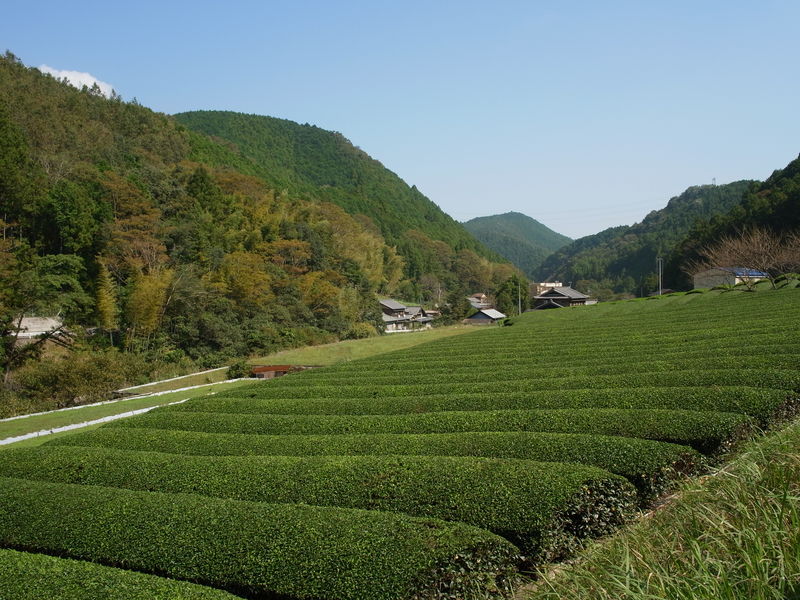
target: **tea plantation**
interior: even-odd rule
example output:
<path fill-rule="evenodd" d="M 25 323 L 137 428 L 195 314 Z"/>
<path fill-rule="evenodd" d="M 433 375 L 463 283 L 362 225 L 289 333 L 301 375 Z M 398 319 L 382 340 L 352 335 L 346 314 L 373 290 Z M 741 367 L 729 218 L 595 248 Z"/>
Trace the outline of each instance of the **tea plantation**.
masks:
<path fill-rule="evenodd" d="M 62 577 L 81 577 L 121 591 L 115 597 L 218 597 L 374 600 L 456 598 L 470 600 L 512 597 L 518 570 L 566 557 L 586 538 L 608 534 L 670 488 L 678 477 L 701 472 L 748 434 L 794 414 L 800 399 L 800 288 L 771 291 L 717 291 L 524 314 L 505 327 L 493 327 L 391 353 L 306 372 L 161 409 L 32 448 L 9 449 L 0 453 L 0 548 L 0 566 L 14 575 L 0 577 L 0 598 L 37 574 L 48 561 L 63 561 Z"/>

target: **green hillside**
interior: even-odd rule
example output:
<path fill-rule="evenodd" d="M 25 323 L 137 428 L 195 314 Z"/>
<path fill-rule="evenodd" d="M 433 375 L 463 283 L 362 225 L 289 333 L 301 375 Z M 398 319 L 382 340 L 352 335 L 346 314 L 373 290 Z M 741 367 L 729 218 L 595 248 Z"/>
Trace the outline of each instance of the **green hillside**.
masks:
<path fill-rule="evenodd" d="M 403 235 L 409 230 L 418 230 L 434 240 L 442 240 L 455 249 L 470 249 L 487 258 L 498 258 L 475 239 L 459 224 L 413 186 L 409 187 L 402 179 L 337 132 L 329 131 L 307 124 L 303 125 L 284 119 L 225 111 L 194 111 L 174 115 L 175 119 L 188 128 L 231 143 L 242 156 L 252 160 L 264 178 L 278 189 L 286 189 L 294 195 L 333 202 L 352 214 L 366 215 L 376 224 L 389 243 L 397 244 L 402 255 L 414 242 Z"/>
<path fill-rule="evenodd" d="M 604 300 L 618 294 L 630 294 L 641 295 L 657 289 L 656 256 L 666 256 L 685 238 L 697 221 L 727 212 L 741 201 L 742 196 L 753 182 L 744 180 L 722 185 L 692 186 L 679 196 L 671 198 L 665 208 L 650 213 L 638 224 L 610 228 L 596 234 L 578 239 L 549 256 L 542 265 L 542 273 L 546 278 L 570 282 L 586 291 L 589 287 L 593 294 Z"/>
<path fill-rule="evenodd" d="M 0 367 L 0 401 L 6 414 L 101 399 L 115 387 L 225 363 L 235 358 L 292 347 L 374 335 L 383 327 L 376 294 L 439 302 L 464 287 L 492 293 L 515 272 L 514 266 L 489 260 L 490 252 L 422 195 L 336 134 L 309 127 L 282 124 L 294 150 L 284 156 L 286 168 L 260 165 L 229 142 L 188 129 L 170 117 L 116 96 L 107 99 L 96 89 L 78 89 L 24 65 L 11 52 L 0 58 Z M 61 315 L 70 331 L 95 334 L 72 336 L 71 354 L 51 352 L 44 363 L 39 360 L 43 344 L 15 345 L 16 325 L 21 317 Z M 349 215 L 337 202 L 360 214 Z"/>
<path fill-rule="evenodd" d="M 587 538 L 606 536 L 673 486 L 682 475 L 704 472 L 751 431 L 769 426 L 796 408 L 800 386 L 797 370 L 800 330 L 797 281 L 785 281 L 779 290 L 692 293 L 521 315 L 511 327 L 493 327 L 399 351 L 343 363 L 192 400 L 33 447 L 0 452 L 0 548 L 15 548 L 190 581 L 250 597 L 490 600 L 512 597 L 516 568 L 530 569 L 570 555 Z M 558 345 L 541 344 L 542 339 L 557 339 Z"/>
<path fill-rule="evenodd" d="M 518 267 L 531 279 L 536 280 L 540 278 L 539 267 L 546 257 L 573 240 L 552 230 L 532 218 L 518 212 L 510 212 L 503 214 L 476 218 L 464 223 L 464 227 L 488 247 L 510 261 Z"/>
<path fill-rule="evenodd" d="M 714 244 L 725 236 L 731 236 L 755 227 L 764 228 L 780 235 L 792 232 L 800 232 L 800 157 L 789 163 L 784 169 L 776 170 L 765 182 L 752 185 L 744 194 L 740 203 L 735 204 L 729 211 L 706 218 L 696 224 L 680 243 L 674 249 L 667 262 L 665 273 L 669 282 L 677 288 L 690 288 L 692 283 L 683 269 L 688 263 L 696 258 L 700 249 Z"/>

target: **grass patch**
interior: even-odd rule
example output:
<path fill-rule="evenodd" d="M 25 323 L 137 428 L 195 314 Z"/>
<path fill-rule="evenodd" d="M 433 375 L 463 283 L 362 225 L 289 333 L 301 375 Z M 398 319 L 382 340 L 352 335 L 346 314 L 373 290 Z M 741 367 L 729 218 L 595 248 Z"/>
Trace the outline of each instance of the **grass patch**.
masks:
<path fill-rule="evenodd" d="M 191 398 L 228 391 L 241 386 L 250 382 L 233 382 L 229 384 L 223 384 L 142 398 L 135 398 L 101 405 L 80 407 L 68 410 L 55 411 L 44 414 L 0 422 L 0 440 L 40 431 L 51 430 L 60 427 L 94 420 L 126 412 L 165 404 Z M 16 444 L 37 445 L 30 443 L 35 440 L 26 440 L 15 444 L 5 445 L 0 445 L 0 450 L 8 446 L 20 447 Z M 41 437 L 42 442 L 60 434 L 53 434 Z M 61 435 L 67 435 L 74 432 L 65 432 Z"/>
<path fill-rule="evenodd" d="M 454 325 L 416 332 L 389 334 L 376 337 L 354 340 L 348 340 L 331 344 L 311 346 L 278 352 L 266 356 L 253 358 L 247 361 L 251 364 L 275 364 L 316 365 L 325 366 L 408 348 L 424 343 L 476 331 L 474 327 L 459 325 Z"/>

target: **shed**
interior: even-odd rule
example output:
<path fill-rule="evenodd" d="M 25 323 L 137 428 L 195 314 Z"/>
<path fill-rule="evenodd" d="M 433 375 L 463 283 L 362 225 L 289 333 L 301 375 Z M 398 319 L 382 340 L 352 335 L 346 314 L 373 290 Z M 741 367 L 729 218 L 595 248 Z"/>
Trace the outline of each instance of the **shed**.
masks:
<path fill-rule="evenodd" d="M 256 366 L 251 369 L 251 376 L 260 379 L 270 379 L 283 376 L 284 375 L 295 369 L 295 367 L 291 365 L 262 365 L 260 366 Z"/>
<path fill-rule="evenodd" d="M 471 316 L 463 320 L 463 323 L 468 324 L 493 324 L 502 319 L 506 318 L 506 315 L 494 309 L 482 309 Z"/>
<path fill-rule="evenodd" d="M 769 275 L 763 271 L 741 267 L 715 267 L 695 274 L 693 278 L 693 282 L 694 288 L 707 288 L 724 285 L 733 286 L 742 283 L 752 283 L 769 277 Z"/>

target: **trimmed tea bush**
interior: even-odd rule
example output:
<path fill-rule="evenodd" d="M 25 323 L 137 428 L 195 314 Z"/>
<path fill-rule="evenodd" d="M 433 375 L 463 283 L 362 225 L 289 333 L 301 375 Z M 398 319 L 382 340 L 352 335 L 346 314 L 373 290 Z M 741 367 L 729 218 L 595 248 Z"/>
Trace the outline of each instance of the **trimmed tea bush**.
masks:
<path fill-rule="evenodd" d="M 229 593 L 190 583 L 100 565 L 93 563 L 11 550 L 0 550 L 0 598 L 21 600 L 241 600 Z"/>
<path fill-rule="evenodd" d="M 476 411 L 510 409 L 571 408 L 678 409 L 743 413 L 756 418 L 763 427 L 779 409 L 788 403 L 793 394 L 789 390 L 728 386 L 716 386 L 712 388 L 656 388 L 652 387 L 611 389 L 574 390 L 561 394 L 548 390 L 534 390 L 526 392 L 438 394 L 383 398 L 318 398 L 304 399 L 232 398 L 227 395 L 211 396 L 194 399 L 184 403 L 160 408 L 158 412 L 209 412 L 216 413 L 296 415 L 374 415 L 435 412 L 444 411 Z"/>
<path fill-rule="evenodd" d="M 741 438 L 742 433 L 753 424 L 747 416 L 734 413 L 676 410 L 578 409 L 544 410 L 467 411 L 383 416 L 277 415 L 245 415 L 220 413 L 162 412 L 157 410 L 138 418 L 117 422 L 114 427 L 171 429 L 215 433 L 270 434 L 315 434 L 434 433 L 522 431 L 616 435 L 672 442 L 690 446 L 704 453 L 711 453 L 733 440 Z"/>
<path fill-rule="evenodd" d="M 301 457 L 273 456 L 237 457 L 186 456 L 93 448 L 12 448 L 0 454 L 0 476 L 173 493 L 189 492 L 223 498 L 275 503 L 298 503 L 400 512 L 415 516 L 457 521 L 491 530 L 521 547 L 529 562 L 563 555 L 579 538 L 606 534 L 622 523 L 632 510 L 636 490 L 624 479 L 596 468 L 571 464 L 466 457 L 374 456 L 337 456 Z"/>
<path fill-rule="evenodd" d="M 412 598 L 482 598 L 508 596 L 515 573 L 516 548 L 502 538 L 478 528 L 431 519 L 418 519 L 395 513 L 298 505 L 271 504 L 226 500 L 190 495 L 132 491 L 105 487 L 47 483 L 3 477 L 0 481 L 0 543 L 9 547 L 59 554 L 205 584 L 253 597 L 280 595 L 297 598 L 320 598 L 357 600 Z"/>
<path fill-rule="evenodd" d="M 571 434 L 521 432 L 473 432 L 453 434 L 387 434 L 271 436 L 267 435 L 221 434 L 110 427 L 105 426 L 95 430 L 52 440 L 47 445 L 91 446 L 135 450 L 147 450 L 177 454 L 221 456 L 283 455 L 292 456 L 343 455 L 391 455 L 470 456 L 493 458 L 513 458 L 546 462 L 580 463 L 595 466 L 627 478 L 634 484 L 644 498 L 650 498 L 664 488 L 673 472 L 691 472 L 704 463 L 702 455 L 687 446 L 624 437 Z"/>

